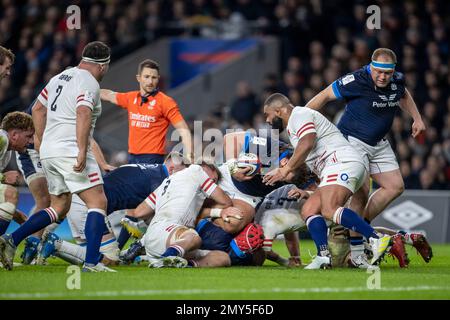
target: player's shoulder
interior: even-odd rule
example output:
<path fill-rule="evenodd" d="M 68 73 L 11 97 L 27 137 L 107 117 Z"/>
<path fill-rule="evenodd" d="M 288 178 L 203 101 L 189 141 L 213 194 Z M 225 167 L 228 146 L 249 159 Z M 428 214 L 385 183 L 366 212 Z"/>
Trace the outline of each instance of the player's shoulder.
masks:
<path fill-rule="evenodd" d="M 396 83 L 397 84 L 404 84 L 405 82 L 405 78 L 403 73 L 398 71 L 395 71 L 392 78 L 392 81 Z"/>
<path fill-rule="evenodd" d="M 83 69 L 77 68 L 72 68 L 76 70 L 73 71 L 77 78 L 77 82 L 78 80 L 80 84 L 85 84 L 89 86 L 89 87 L 101 89 L 99 83 L 92 74 L 88 71 Z"/>
<path fill-rule="evenodd" d="M 368 79 L 367 66 L 364 67 L 359 69 L 348 73 L 339 78 L 337 81 L 340 86 L 344 86 L 349 84 L 351 83 L 355 84 L 359 82 L 363 82 L 367 80 Z"/>
<path fill-rule="evenodd" d="M 176 103 L 175 99 L 161 91 L 157 91 L 159 92 L 155 95 L 155 98 L 162 102 L 164 107 L 174 105 L 172 104 L 176 104 Z"/>

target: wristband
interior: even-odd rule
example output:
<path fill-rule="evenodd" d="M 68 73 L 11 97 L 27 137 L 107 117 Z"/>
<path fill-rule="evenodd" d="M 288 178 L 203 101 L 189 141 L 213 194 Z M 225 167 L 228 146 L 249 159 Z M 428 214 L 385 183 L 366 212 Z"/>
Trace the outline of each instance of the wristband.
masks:
<path fill-rule="evenodd" d="M 210 211 L 210 217 L 213 218 L 220 218 L 222 210 L 223 209 L 216 208 L 212 208 Z"/>

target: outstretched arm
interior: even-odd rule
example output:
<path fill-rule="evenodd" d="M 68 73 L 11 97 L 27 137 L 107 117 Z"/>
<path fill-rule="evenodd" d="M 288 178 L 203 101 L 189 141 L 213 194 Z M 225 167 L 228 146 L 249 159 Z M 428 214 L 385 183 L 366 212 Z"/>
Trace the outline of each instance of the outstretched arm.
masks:
<path fill-rule="evenodd" d="M 116 96 L 116 92 L 113 91 L 108 89 L 101 89 L 100 92 L 100 96 L 101 100 L 110 102 L 117 105 L 118 104 Z"/>
<path fill-rule="evenodd" d="M 329 86 L 320 92 L 309 101 L 305 106 L 315 110 L 320 110 L 325 104 L 329 102 L 338 99 L 333 91 L 332 86 L 333 85 L 329 85 Z"/>
<path fill-rule="evenodd" d="M 416 137 L 422 132 L 426 130 L 426 128 L 416 105 L 411 95 L 407 89 L 405 89 L 405 94 L 403 98 L 401 98 L 400 103 L 400 107 L 404 110 L 413 118 L 412 131 L 412 137 Z"/>

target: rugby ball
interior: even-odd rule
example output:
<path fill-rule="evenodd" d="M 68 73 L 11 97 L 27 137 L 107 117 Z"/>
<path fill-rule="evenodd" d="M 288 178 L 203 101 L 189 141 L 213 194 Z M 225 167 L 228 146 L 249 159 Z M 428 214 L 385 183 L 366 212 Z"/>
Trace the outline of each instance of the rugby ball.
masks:
<path fill-rule="evenodd" d="M 252 176 L 257 174 L 260 173 L 261 167 L 261 163 L 257 155 L 252 153 L 242 153 L 238 156 L 237 163 L 237 167 L 241 169 L 245 169 L 250 168 L 250 170 L 245 174 L 248 176 Z"/>

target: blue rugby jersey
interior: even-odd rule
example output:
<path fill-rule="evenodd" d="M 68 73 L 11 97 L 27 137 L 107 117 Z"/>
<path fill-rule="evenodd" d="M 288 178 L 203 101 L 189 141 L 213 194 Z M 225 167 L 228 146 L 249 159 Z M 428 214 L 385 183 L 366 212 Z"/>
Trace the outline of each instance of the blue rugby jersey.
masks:
<path fill-rule="evenodd" d="M 342 117 L 337 126 L 342 133 L 346 136 L 352 136 L 370 145 L 374 146 L 390 131 L 395 114 L 400 104 L 400 99 L 404 97 L 405 93 L 405 83 L 403 74 L 395 71 L 390 83 L 384 88 L 376 87 L 370 75 L 370 66 L 367 65 L 362 68 L 345 76 L 338 79 L 332 83 L 332 88 L 335 95 L 338 99 L 344 99 L 347 103 Z"/>
<path fill-rule="evenodd" d="M 275 145 L 276 141 L 269 137 L 263 137 L 257 136 L 249 132 L 247 132 L 245 136 L 244 145 L 242 148 L 241 153 L 253 153 L 258 156 L 262 164 L 262 172 L 266 171 L 273 164 L 278 162 L 278 155 L 272 155 L 271 151 L 272 145 Z M 262 180 L 262 176 L 257 173 L 251 180 L 245 181 L 238 181 L 232 177 L 233 183 L 238 190 L 245 194 L 258 197 L 263 197 L 282 185 L 282 183 L 278 183 L 274 186 L 265 185 Z M 280 141 L 280 147 L 284 147 L 287 145 Z"/>
<path fill-rule="evenodd" d="M 104 176 L 104 189 L 108 204 L 107 211 L 108 215 L 114 211 L 125 209 L 134 209 L 151 193 L 161 184 L 164 179 L 168 177 L 168 172 L 166 166 L 161 164 L 127 164 L 129 165 L 124 165 L 112 171 Z"/>

